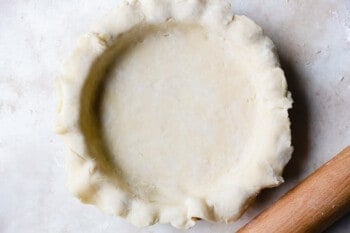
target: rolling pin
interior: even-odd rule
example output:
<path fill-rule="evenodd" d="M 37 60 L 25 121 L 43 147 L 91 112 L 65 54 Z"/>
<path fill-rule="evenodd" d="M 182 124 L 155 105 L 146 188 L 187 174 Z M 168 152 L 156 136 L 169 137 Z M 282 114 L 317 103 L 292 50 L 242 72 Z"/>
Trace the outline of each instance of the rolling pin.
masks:
<path fill-rule="evenodd" d="M 317 170 L 298 185 L 287 193 L 278 201 L 251 221 L 236 233 L 297 233 L 322 232 L 335 221 L 350 210 L 350 145 Z"/>

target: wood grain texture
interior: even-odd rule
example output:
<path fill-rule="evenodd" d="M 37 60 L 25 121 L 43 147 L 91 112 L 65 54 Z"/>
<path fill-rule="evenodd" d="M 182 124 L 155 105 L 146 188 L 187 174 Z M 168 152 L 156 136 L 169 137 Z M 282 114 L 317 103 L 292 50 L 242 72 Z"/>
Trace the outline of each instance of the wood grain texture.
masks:
<path fill-rule="evenodd" d="M 350 146 L 349 146 L 309 176 L 301 183 L 287 193 L 278 201 L 238 231 L 238 233 L 301 233 L 322 232 L 335 221 L 344 214 L 350 210 Z"/>

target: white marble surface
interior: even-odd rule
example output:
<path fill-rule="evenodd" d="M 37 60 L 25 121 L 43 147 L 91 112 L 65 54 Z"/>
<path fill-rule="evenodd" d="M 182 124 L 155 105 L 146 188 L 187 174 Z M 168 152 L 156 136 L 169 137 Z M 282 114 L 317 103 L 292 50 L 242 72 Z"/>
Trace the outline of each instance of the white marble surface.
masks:
<path fill-rule="evenodd" d="M 105 215 L 94 207 L 82 204 L 68 193 L 65 187 L 64 155 L 65 149 L 60 138 L 53 133 L 56 107 L 54 89 L 54 79 L 59 73 L 61 65 L 75 45 L 78 38 L 82 33 L 88 32 L 91 24 L 116 5 L 118 1 L 114 0 L 99 1 L 69 0 L 54 1 L 48 0 L 0 0 L 0 232 L 10 233 L 65 232 L 97 232 L 146 233 L 161 232 L 170 233 L 183 232 L 166 225 L 159 225 L 138 229 L 118 218 Z M 256 20 L 273 40 L 277 46 L 295 102 L 294 108 L 291 112 L 293 125 L 293 140 L 295 147 L 295 153 L 285 172 L 286 183 L 277 188 L 265 191 L 260 195 L 256 204 L 236 223 L 228 225 L 201 222 L 187 232 L 191 233 L 232 232 L 250 219 L 341 149 L 350 143 L 350 1 L 346 0 L 243 1 L 233 0 L 233 8 L 237 14 L 245 14 Z M 350 216 L 348 215 L 327 231 L 329 232 L 350 232 Z"/>

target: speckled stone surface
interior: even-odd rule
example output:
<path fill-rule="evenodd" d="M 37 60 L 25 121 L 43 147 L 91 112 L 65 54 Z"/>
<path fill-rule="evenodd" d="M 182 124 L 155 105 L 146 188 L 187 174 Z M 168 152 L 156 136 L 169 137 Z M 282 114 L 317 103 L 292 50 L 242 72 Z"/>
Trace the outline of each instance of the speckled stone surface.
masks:
<path fill-rule="evenodd" d="M 172 233 L 183 232 L 168 225 L 157 225 L 139 229 L 116 217 L 107 216 L 92 206 L 84 205 L 70 195 L 65 187 L 64 155 L 66 151 L 60 138 L 53 133 L 56 105 L 54 78 L 59 75 L 62 63 L 74 47 L 79 36 L 88 31 L 92 24 L 116 5 L 118 1 L 90 1 L 76 0 L 72 1 L 16 0 L 1 0 L 0 5 L 0 232 L 9 233 L 65 232 L 144 233 Z M 263 191 L 256 202 L 238 222 L 229 225 L 201 222 L 186 232 L 193 233 L 233 232 L 248 221 L 335 154 L 350 143 L 350 0 L 336 0 L 242 1 L 234 0 L 231 5 L 237 14 L 245 14 L 259 23 L 276 44 L 295 103 L 291 112 L 293 140 L 295 151 L 292 159 L 285 172 L 285 183 L 280 187 Z M 350 217 L 348 214 L 327 231 L 341 233 L 350 232 Z"/>

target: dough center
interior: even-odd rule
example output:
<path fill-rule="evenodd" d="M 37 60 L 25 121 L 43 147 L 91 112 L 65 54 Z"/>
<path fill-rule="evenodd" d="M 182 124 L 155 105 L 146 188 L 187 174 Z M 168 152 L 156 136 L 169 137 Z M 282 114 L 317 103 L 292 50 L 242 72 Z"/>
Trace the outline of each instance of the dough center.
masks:
<path fill-rule="evenodd" d="M 112 157 L 111 159 L 125 183 L 135 195 L 148 200 L 175 200 L 193 193 L 211 193 L 219 181 L 220 175 L 225 174 L 242 165 L 245 147 L 253 131 L 256 113 L 255 90 L 250 80 L 251 73 L 247 68 L 241 66 L 243 57 L 238 47 L 236 51 L 227 51 L 224 39 L 216 35 L 208 34 L 203 28 L 177 25 L 157 29 L 143 37 L 124 50 L 122 54 L 116 54 L 118 60 L 110 69 L 101 102 L 100 116 L 103 137 Z"/>

